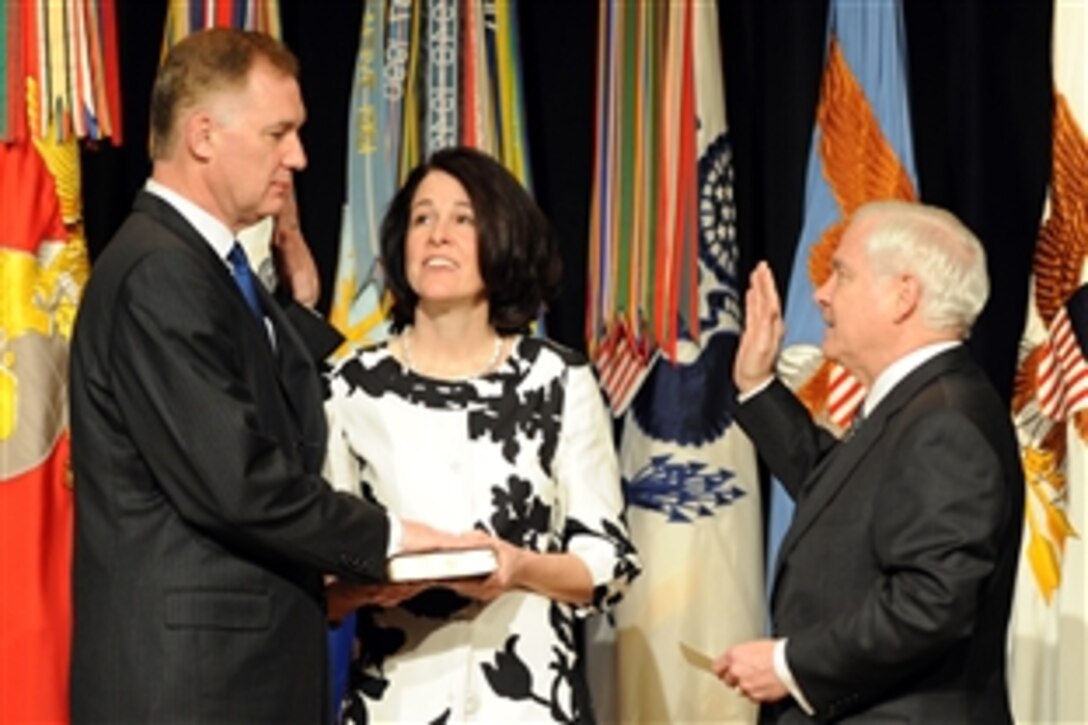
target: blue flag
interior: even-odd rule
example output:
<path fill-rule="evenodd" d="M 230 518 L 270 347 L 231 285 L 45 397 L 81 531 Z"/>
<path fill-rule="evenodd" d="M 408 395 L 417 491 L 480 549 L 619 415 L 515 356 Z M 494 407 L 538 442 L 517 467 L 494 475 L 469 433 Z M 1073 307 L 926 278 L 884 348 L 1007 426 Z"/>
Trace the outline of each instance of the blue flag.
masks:
<path fill-rule="evenodd" d="M 802 398 L 816 419 L 835 431 L 843 431 L 864 398 L 864 390 L 849 372 L 824 360 L 819 348 L 823 335 L 823 320 L 813 298 L 821 279 L 813 279 L 826 265 L 847 217 L 862 204 L 879 199 L 914 199 L 917 185 L 908 109 L 905 30 L 900 4 L 894 0 L 865 1 L 831 0 L 828 22 L 828 39 L 820 100 L 807 169 L 803 226 L 793 264 L 785 306 L 786 335 L 778 373 Z M 768 540 L 768 587 L 773 588 L 773 575 L 779 545 L 792 517 L 793 503 L 777 480 L 772 484 Z"/>

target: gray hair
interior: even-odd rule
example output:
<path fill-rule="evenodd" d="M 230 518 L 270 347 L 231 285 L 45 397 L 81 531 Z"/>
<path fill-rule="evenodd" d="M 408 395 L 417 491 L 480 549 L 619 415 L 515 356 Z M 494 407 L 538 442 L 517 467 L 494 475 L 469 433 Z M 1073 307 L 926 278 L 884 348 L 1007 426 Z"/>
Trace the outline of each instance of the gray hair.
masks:
<path fill-rule="evenodd" d="M 987 301 L 990 289 L 985 252 L 978 238 L 952 214 L 937 207 L 899 201 L 870 202 L 856 211 L 852 222 L 869 224 L 866 246 L 869 261 L 877 277 L 909 273 L 918 280 L 921 288 L 920 314 L 927 325 L 934 330 L 955 329 L 964 337 L 971 328 Z"/>

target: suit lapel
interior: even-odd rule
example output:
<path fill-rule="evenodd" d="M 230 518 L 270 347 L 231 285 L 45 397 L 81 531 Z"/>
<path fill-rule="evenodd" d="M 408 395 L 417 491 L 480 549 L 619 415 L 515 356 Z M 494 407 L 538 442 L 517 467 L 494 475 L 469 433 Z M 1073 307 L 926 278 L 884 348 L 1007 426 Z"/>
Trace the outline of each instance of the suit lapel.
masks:
<path fill-rule="evenodd" d="M 879 442 L 890 419 L 923 388 L 939 376 L 970 363 L 970 355 L 962 345 L 935 356 L 907 375 L 877 406 L 849 441 L 841 442 L 815 467 L 801 487 L 794 517 L 780 547 L 775 569 L 776 583 L 786 559 L 827 507 L 843 490 L 854 470 Z"/>
<path fill-rule="evenodd" d="M 277 378 L 281 393 L 293 415 L 292 420 L 301 432 L 308 450 L 314 441 L 324 437 L 323 413 L 314 368 L 305 344 L 273 296 L 260 284 L 256 285 L 265 313 L 271 322 L 276 335 L 275 350 L 271 346 L 265 329 L 255 319 L 235 283 L 227 266 L 202 236 L 176 209 L 160 198 L 147 192 L 140 192 L 133 203 L 134 210 L 149 215 L 162 225 L 203 260 L 209 268 L 209 274 L 220 278 L 226 293 L 234 300 L 237 307 L 236 314 L 253 325 L 254 339 L 262 338 L 261 342 L 275 361 Z"/>
<path fill-rule="evenodd" d="M 204 237 L 170 204 L 153 194 L 143 191 L 138 194 L 133 205 L 134 210 L 148 215 L 168 230 L 197 256 L 202 260 L 211 276 L 219 280 L 226 294 L 233 300 L 240 316 L 243 310 L 246 317 L 256 322 L 227 266 Z M 267 340 L 263 327 L 254 327 L 260 331 Z"/>
<path fill-rule="evenodd" d="M 173 207 L 161 198 L 147 192 L 140 192 L 133 203 L 133 209 L 146 214 L 161 224 L 198 256 L 207 267 L 213 278 L 219 279 L 223 286 L 225 294 L 233 299 L 237 315 L 254 323 L 254 330 L 259 331 L 265 345 L 269 345 L 268 332 L 252 313 L 233 276 L 224 259 L 218 255 L 205 238 Z M 261 299 L 266 315 L 275 303 L 270 304 L 268 295 L 262 295 Z M 259 290 L 263 285 L 257 283 Z"/>

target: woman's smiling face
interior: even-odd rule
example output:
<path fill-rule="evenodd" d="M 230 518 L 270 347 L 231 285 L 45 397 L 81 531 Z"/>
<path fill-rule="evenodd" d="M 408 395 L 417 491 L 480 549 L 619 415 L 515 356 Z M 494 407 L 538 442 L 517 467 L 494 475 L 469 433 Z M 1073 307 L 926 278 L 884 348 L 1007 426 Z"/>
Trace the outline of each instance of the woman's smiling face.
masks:
<path fill-rule="evenodd" d="M 407 280 L 423 305 L 456 306 L 462 303 L 471 306 L 487 300 L 486 290 L 480 271 L 477 228 L 472 203 L 464 187 L 454 176 L 434 169 L 424 177 L 416 190 L 411 203 L 405 245 L 405 271 Z"/>

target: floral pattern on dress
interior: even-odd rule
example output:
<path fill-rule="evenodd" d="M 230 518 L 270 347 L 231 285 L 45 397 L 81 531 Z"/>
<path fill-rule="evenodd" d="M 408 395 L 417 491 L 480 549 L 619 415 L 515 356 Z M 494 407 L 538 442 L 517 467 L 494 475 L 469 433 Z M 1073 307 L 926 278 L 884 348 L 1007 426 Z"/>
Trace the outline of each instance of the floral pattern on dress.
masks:
<path fill-rule="evenodd" d="M 354 662 L 341 720 L 348 723 L 405 721 L 424 722 L 593 722 L 593 715 L 576 633 L 582 616 L 611 609 L 640 570 L 627 530 L 610 424 L 594 375 L 583 357 L 547 340 L 517 338 L 507 359 L 490 374 L 458 381 L 433 380 L 405 369 L 383 345 L 356 351 L 333 370 L 328 381 L 330 448 L 325 472 L 337 488 L 367 495 L 398 516 L 453 531 L 480 528 L 528 550 L 573 553 L 585 562 L 594 583 L 591 604 L 577 608 L 525 590 L 508 592 L 488 603 L 473 602 L 445 588 L 432 588 L 394 608 L 362 608 L 356 620 L 362 655 Z"/>

